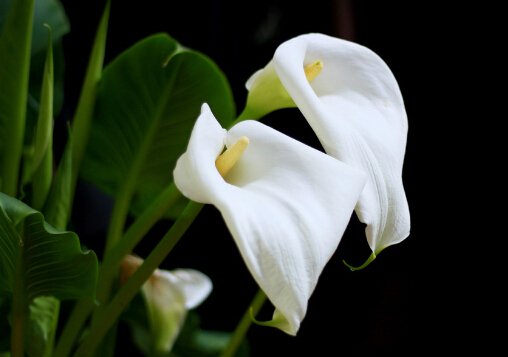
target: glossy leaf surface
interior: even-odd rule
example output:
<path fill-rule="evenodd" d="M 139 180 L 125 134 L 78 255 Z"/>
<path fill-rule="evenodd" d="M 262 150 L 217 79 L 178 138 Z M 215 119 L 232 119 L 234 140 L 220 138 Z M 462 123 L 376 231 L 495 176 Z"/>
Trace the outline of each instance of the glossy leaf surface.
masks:
<path fill-rule="evenodd" d="M 166 34 L 158 34 L 145 39 L 136 44 L 115 59 L 104 71 L 98 94 L 88 147 L 82 164 L 81 175 L 84 179 L 91 182 L 110 195 L 115 195 L 118 187 L 127 177 L 135 183 L 131 208 L 135 213 L 140 213 L 173 179 L 172 172 L 178 157 L 185 151 L 190 134 L 203 102 L 208 103 L 223 126 L 227 126 L 232 120 L 235 113 L 234 104 L 229 85 L 223 74 L 211 60 L 196 52 L 184 49 L 173 39 Z"/>
<path fill-rule="evenodd" d="M 43 215 L 21 202 L 0 192 L 0 254 L 2 258 L 0 262 L 0 296 L 11 298 L 15 281 L 18 276 L 23 276 L 24 284 L 24 293 L 28 302 L 39 296 L 52 295 L 60 299 L 70 299 L 84 297 L 94 300 L 98 266 L 96 255 L 91 251 L 84 254 L 81 250 L 78 237 L 75 233 L 59 231 L 45 222 Z M 17 259 L 23 259 L 23 264 L 17 264 Z M 17 271 L 17 266 L 22 266 L 24 271 Z"/>

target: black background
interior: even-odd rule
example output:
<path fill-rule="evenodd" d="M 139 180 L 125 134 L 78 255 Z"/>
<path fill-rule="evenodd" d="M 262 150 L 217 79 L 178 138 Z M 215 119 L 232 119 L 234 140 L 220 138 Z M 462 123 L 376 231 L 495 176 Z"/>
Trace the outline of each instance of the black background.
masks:
<path fill-rule="evenodd" d="M 471 202 L 465 199 L 467 174 L 462 159 L 466 149 L 454 140 L 463 135 L 463 124 L 468 116 L 456 108 L 467 103 L 468 98 L 456 98 L 464 72 L 462 38 L 474 35 L 474 18 L 465 17 L 461 10 L 414 2 L 356 1 L 314 1 L 300 5 L 287 1 L 230 2 L 226 1 L 164 1 L 146 0 L 135 4 L 113 1 L 109 25 L 105 64 L 138 40 L 157 32 L 167 32 L 185 46 L 198 50 L 212 58 L 225 73 L 231 84 L 239 113 L 246 99 L 245 82 L 251 74 L 268 63 L 279 43 L 304 33 L 319 32 L 351 40 L 368 47 L 381 56 L 394 73 L 404 98 L 409 122 L 409 130 L 403 177 L 411 215 L 411 234 L 406 240 L 383 251 L 371 265 L 362 271 L 351 272 L 342 263 L 343 258 L 353 265 L 360 265 L 370 254 L 361 223 L 354 216 L 337 251 L 325 269 L 309 304 L 307 315 L 297 336 L 292 337 L 274 329 L 252 326 L 248 334 L 253 356 L 322 356 L 421 355 L 456 355 L 479 345 L 485 347 L 490 344 L 481 332 L 485 327 L 475 319 L 484 312 L 477 304 L 478 289 L 472 269 L 479 257 L 472 246 L 477 234 L 469 223 L 470 215 L 456 212 L 473 210 Z M 185 267 L 197 269 L 207 274 L 215 284 L 213 293 L 197 310 L 201 316 L 201 327 L 232 331 L 257 289 L 236 248 L 217 210 L 208 205 L 161 267 L 168 269 Z M 105 2 L 96 0 L 87 2 L 63 1 L 71 23 L 71 32 L 64 37 L 66 56 L 66 104 L 56 126 L 63 131 L 77 100 L 94 34 Z M 100 216 L 108 213 L 112 202 L 81 182 L 77 192 L 74 222 L 77 233 L 92 248 L 100 253 L 106 227 Z M 319 143 L 303 117 L 295 109 L 271 114 L 263 122 L 317 148 Z M 136 252 L 141 255 L 161 237 L 170 224 L 162 221 Z M 259 319 L 269 319 L 274 308 L 266 303 Z"/>

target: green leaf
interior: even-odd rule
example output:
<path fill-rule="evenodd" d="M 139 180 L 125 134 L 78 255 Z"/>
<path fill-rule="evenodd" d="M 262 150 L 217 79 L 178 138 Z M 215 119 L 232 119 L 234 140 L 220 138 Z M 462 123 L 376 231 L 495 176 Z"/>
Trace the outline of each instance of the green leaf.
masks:
<path fill-rule="evenodd" d="M 38 101 L 41 95 L 42 80 L 42 74 L 45 68 L 47 40 L 47 31 L 43 25 L 49 25 L 52 29 L 53 54 L 55 63 L 54 80 L 53 103 L 55 116 L 59 114 L 63 105 L 64 65 L 65 61 L 62 45 L 62 37 L 69 32 L 70 28 L 69 21 L 62 5 L 58 0 L 38 0 L 35 4 L 33 22 L 28 93 L 28 101 L 26 117 L 25 134 L 24 142 L 26 147 L 24 151 L 33 153 L 34 150 L 32 144 L 34 129 L 38 114 L 39 109 L 39 105 Z M 0 32 L 4 25 L 11 0 L 0 0 Z"/>
<path fill-rule="evenodd" d="M 70 24 L 65 12 L 64 8 L 60 1 L 56 0 L 38 0 L 35 2 L 33 22 L 33 29 L 31 45 L 31 52 L 34 53 L 45 50 L 47 41 L 47 37 L 45 31 L 41 31 L 44 24 L 48 24 L 53 30 L 53 42 L 59 41 L 63 35 L 67 34 L 70 30 Z M 7 12 L 12 0 L 0 0 L 0 32 L 6 22 Z"/>
<path fill-rule="evenodd" d="M 49 33 L 47 41 L 47 46 L 45 66 L 43 74 L 40 104 L 35 139 L 35 149 L 33 163 L 33 169 L 36 170 L 43 159 L 49 144 L 52 140 L 53 122 L 53 55 L 51 37 L 51 29 L 48 25 Z"/>
<path fill-rule="evenodd" d="M 47 37 L 45 31 L 42 31 L 45 24 L 49 25 L 52 30 L 52 34 L 54 38 L 53 42 L 57 42 L 66 34 L 70 31 L 70 23 L 67 17 L 63 6 L 59 0 L 37 0 L 35 6 L 33 25 L 33 34 L 31 46 L 32 50 L 32 53 L 36 53 L 40 51 L 44 51 L 46 49 Z"/>
<path fill-rule="evenodd" d="M 232 333 L 223 331 L 205 330 L 200 328 L 200 318 L 197 312 L 190 310 L 177 340 L 171 351 L 157 355 L 155 356 L 202 357 L 217 357 L 228 346 Z M 154 356 L 150 352 L 153 337 L 151 333 L 150 323 L 146 303 L 141 294 L 137 294 L 122 315 L 122 320 L 130 326 L 132 333 L 132 341 L 141 352 L 146 356 Z M 249 357 L 249 348 L 247 340 L 244 340 L 237 351 L 236 356 Z"/>
<path fill-rule="evenodd" d="M 52 151 L 53 131 L 53 57 L 51 37 L 51 29 L 48 25 L 49 32 L 46 62 L 43 74 L 41 96 L 39 112 L 35 134 L 34 150 L 35 150 L 30 169 L 34 172 L 33 180 L 32 207 L 39 211 L 43 207 L 50 189 L 53 176 L 53 149 Z"/>
<path fill-rule="evenodd" d="M 52 296 L 43 296 L 35 298 L 30 306 L 30 313 L 29 330 L 33 333 L 26 336 L 26 350 L 30 357 L 50 357 L 52 354 L 58 321 L 60 301 Z M 55 228 L 62 230 L 66 228 L 68 219 L 70 199 L 70 186 L 72 163 L 72 136 L 69 128 L 69 138 L 50 190 L 44 209 L 44 215 L 47 222 Z"/>
<path fill-rule="evenodd" d="M 6 297 L 12 299 L 15 281 L 21 277 L 24 281 L 23 292 L 28 302 L 39 296 L 52 295 L 61 300 L 66 299 L 73 299 L 83 297 L 95 300 L 95 290 L 97 282 L 98 263 L 95 253 L 91 251 L 84 254 L 81 250 L 78 237 L 75 233 L 59 231 L 45 222 L 42 214 L 34 210 L 20 201 L 0 193 L 0 254 L 2 258 L 0 262 L 0 297 Z M 19 271 L 19 266 L 24 271 Z"/>
<path fill-rule="evenodd" d="M 34 0 L 13 0 L 10 7 L 5 24 L 0 37 L 0 176 L 2 183 L 0 190 L 13 197 L 17 195 L 19 169 L 22 152 L 25 124 L 30 56 L 30 49 L 32 33 L 32 22 L 34 10 Z"/>
<path fill-rule="evenodd" d="M 172 173 L 178 158 L 185 150 L 194 124 L 200 112 L 201 104 L 207 102 L 221 124 L 226 128 L 235 115 L 235 108 L 230 87 L 224 75 L 212 61 L 200 53 L 184 49 L 167 34 L 158 34 L 140 41 L 115 59 L 104 71 L 98 94 L 90 138 L 90 142 L 85 155 L 81 172 L 82 177 L 118 199 L 122 194 L 133 197 L 131 208 L 135 214 L 140 214 L 173 179 Z"/>
<path fill-rule="evenodd" d="M 54 227 L 61 230 L 65 230 L 69 218 L 71 193 L 70 192 L 71 184 L 72 162 L 72 142 L 73 138 L 69 128 L 69 138 L 65 148 L 51 187 L 46 204 L 44 208 L 44 214 L 46 221 Z"/>
<path fill-rule="evenodd" d="M 228 346 L 232 333 L 222 331 L 210 330 L 204 330 L 199 327 L 200 321 L 199 315 L 195 312 L 191 311 L 188 316 L 180 335 L 176 342 L 170 357 L 218 357 L 223 350 Z M 244 339 L 235 354 L 235 357 L 239 356 L 246 357 L 250 356 L 248 340 Z"/>
<path fill-rule="evenodd" d="M 71 194 L 73 195 L 75 188 L 80 167 L 87 143 L 88 143 L 90 129 L 98 85 L 102 73 L 106 42 L 108 24 L 111 0 L 108 0 L 97 30 L 91 52 L 81 92 L 73 122 L 73 132 L 75 133 L 72 150 L 73 154 L 73 161 L 71 188 Z M 73 197 L 71 197 L 71 207 L 72 205 Z"/>
<path fill-rule="evenodd" d="M 33 300 L 29 307 L 29 320 L 27 326 L 27 331 L 25 337 L 25 352 L 31 357 L 37 357 L 50 356 L 51 354 L 57 324 L 60 305 L 60 301 L 52 296 L 40 296 Z"/>

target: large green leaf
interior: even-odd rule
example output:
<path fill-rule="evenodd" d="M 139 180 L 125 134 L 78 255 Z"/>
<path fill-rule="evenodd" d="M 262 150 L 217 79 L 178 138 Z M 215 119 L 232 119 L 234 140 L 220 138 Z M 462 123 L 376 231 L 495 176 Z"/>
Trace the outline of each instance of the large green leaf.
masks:
<path fill-rule="evenodd" d="M 91 182 L 110 195 L 116 195 L 119 187 L 131 181 L 133 200 L 131 206 L 133 212 L 139 214 L 173 179 L 172 173 L 179 156 L 185 151 L 190 134 L 202 104 L 207 102 L 221 124 L 225 127 L 233 120 L 235 109 L 231 91 L 225 76 L 211 60 L 199 53 L 183 48 L 167 34 L 158 34 L 140 41 L 118 57 L 104 70 L 98 94 L 90 138 L 81 171 L 82 178 Z"/>
<path fill-rule="evenodd" d="M 30 303 L 25 340 L 25 345 L 26 353 L 31 357 L 49 357 L 52 355 L 60 308 L 60 301 L 52 296 L 39 296 Z M 69 129 L 69 138 L 50 190 L 49 195 L 43 210 L 45 219 L 51 226 L 61 230 L 65 229 L 68 221 L 67 217 L 69 212 L 70 190 L 70 186 L 72 163 L 72 136 Z"/>
<path fill-rule="evenodd" d="M 42 214 L 34 210 L 20 201 L 0 193 L 0 268 L 0 297 L 12 298 L 15 282 L 19 279 L 23 280 L 23 293 L 28 303 L 38 296 L 52 295 L 59 299 L 71 299 L 85 297 L 94 300 L 98 267 L 97 258 L 94 252 L 82 253 L 76 233 L 57 230 L 45 222 Z M 24 271 L 18 271 L 20 266 Z M 19 259 L 23 260 L 20 265 Z"/>
<path fill-rule="evenodd" d="M 25 345 L 27 354 L 31 357 L 49 357 L 52 355 L 60 308 L 60 301 L 52 296 L 41 296 L 34 299 L 29 307 L 29 311 L 28 332 L 25 339 Z M 72 163 L 72 136 L 69 129 L 69 138 L 53 181 L 49 195 L 44 208 L 44 216 L 47 222 L 57 229 L 64 230 L 66 227 L 68 219 L 70 195 L 70 186 Z"/>

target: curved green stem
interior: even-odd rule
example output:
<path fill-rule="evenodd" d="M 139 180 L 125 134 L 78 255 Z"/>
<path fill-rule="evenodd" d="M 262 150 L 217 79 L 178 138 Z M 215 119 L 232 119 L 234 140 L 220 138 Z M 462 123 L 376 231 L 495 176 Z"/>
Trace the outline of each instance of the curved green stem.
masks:
<path fill-rule="evenodd" d="M 225 350 L 223 350 L 219 357 L 233 357 L 237 350 L 244 338 L 253 321 L 252 317 L 257 315 L 267 298 L 265 293 L 260 289 L 259 289 L 248 308 L 245 312 L 235 330 L 232 335 L 228 345 Z"/>
<path fill-rule="evenodd" d="M 99 344 L 125 308 L 139 290 L 146 280 L 151 276 L 153 272 L 162 262 L 192 223 L 199 213 L 204 205 L 191 201 L 187 206 L 181 215 L 140 267 L 101 312 L 92 326 L 87 336 L 83 342 L 78 348 L 74 357 L 83 357 L 92 355 Z"/>

